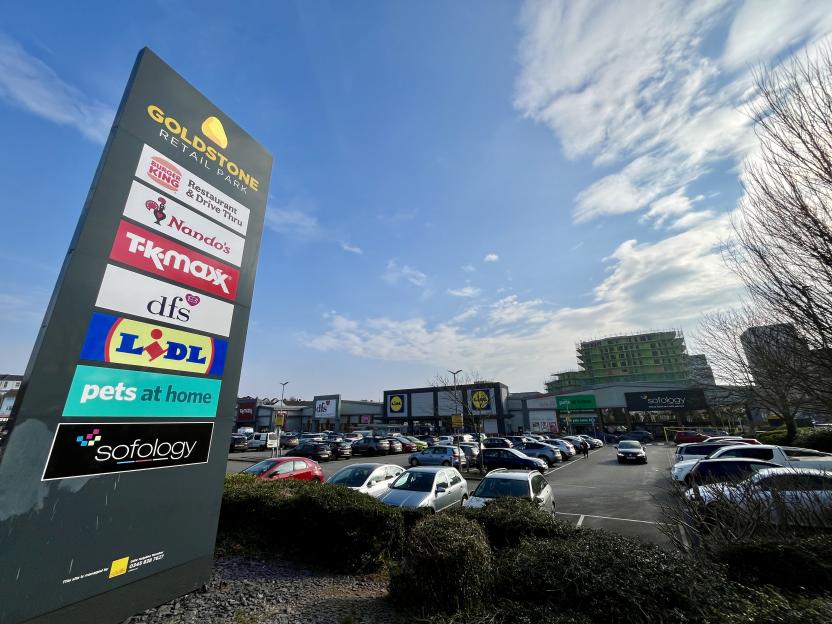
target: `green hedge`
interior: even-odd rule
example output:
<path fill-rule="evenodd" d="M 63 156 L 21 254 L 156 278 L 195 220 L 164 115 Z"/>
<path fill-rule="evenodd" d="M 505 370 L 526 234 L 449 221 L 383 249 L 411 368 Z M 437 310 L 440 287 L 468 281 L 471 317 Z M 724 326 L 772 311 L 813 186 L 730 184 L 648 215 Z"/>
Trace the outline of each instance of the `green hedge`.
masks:
<path fill-rule="evenodd" d="M 499 549 L 519 544 L 522 539 L 530 537 L 545 538 L 567 538 L 576 533 L 576 529 L 564 522 L 554 519 L 551 515 L 540 510 L 530 501 L 526 499 L 509 497 L 492 500 L 482 509 L 465 509 L 462 513 L 482 526 L 493 549 Z"/>
<path fill-rule="evenodd" d="M 349 572 L 366 572 L 376 570 L 399 549 L 404 533 L 402 515 L 398 509 L 387 506 L 373 498 L 343 487 L 292 480 L 266 481 L 243 475 L 228 475 L 226 479 L 219 526 L 220 548 L 256 548 L 256 552 L 265 556 L 280 556 L 310 563 L 333 570 Z"/>
<path fill-rule="evenodd" d="M 712 552 L 712 557 L 727 566 L 728 575 L 735 580 L 750 585 L 771 585 L 784 590 L 816 593 L 822 593 L 832 589 L 832 535 L 821 534 L 798 540 L 786 541 L 762 541 L 725 545 Z"/>
<path fill-rule="evenodd" d="M 477 523 L 457 513 L 445 513 L 428 518 L 415 525 L 410 536 L 404 557 L 400 563 L 393 565 L 390 571 L 390 598 L 396 605 L 413 613 L 427 614 L 444 612 L 450 614 L 481 606 L 487 597 L 493 577 L 492 566 L 492 555 L 484 531 Z"/>

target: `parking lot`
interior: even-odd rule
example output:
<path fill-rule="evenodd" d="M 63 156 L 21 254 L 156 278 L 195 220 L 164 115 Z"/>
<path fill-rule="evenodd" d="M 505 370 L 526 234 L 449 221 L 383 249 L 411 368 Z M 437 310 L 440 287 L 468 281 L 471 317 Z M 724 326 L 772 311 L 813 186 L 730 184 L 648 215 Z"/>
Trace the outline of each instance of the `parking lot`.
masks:
<path fill-rule="evenodd" d="M 553 490 L 558 518 L 576 526 L 601 529 L 658 543 L 665 543 L 666 539 L 656 527 L 660 519 L 659 503 L 664 500 L 669 486 L 670 449 L 661 444 L 647 444 L 648 463 L 644 465 L 618 465 L 615 447 L 609 445 L 590 452 L 589 458 L 575 457 L 569 461 L 557 464 L 545 474 Z M 375 462 L 390 463 L 407 467 L 408 453 L 378 457 L 363 457 L 325 462 L 320 464 L 327 477 L 350 463 Z M 270 452 L 242 452 L 229 455 L 226 473 L 235 473 L 260 460 L 271 456 Z M 477 471 L 462 472 L 472 491 L 479 483 L 480 477 Z"/>

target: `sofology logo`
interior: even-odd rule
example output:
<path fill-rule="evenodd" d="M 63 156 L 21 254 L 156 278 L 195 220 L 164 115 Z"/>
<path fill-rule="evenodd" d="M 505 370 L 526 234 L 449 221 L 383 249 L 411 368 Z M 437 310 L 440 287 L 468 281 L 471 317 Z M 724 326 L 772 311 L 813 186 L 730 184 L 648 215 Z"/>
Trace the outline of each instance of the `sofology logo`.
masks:
<path fill-rule="evenodd" d="M 41 480 L 48 480 L 200 464 L 207 463 L 214 423 L 157 423 L 60 423 L 56 432 Z"/>
<path fill-rule="evenodd" d="M 224 340 L 101 313 L 94 313 L 92 317 L 81 353 L 81 359 L 85 360 L 141 366 L 219 376 L 223 375 L 228 343 Z"/>
<path fill-rule="evenodd" d="M 140 371 L 79 365 L 76 369 L 63 411 L 63 417 L 79 417 L 96 416 L 108 418 L 133 417 L 141 416 L 171 418 L 215 418 L 222 380 L 198 377 L 153 373 Z"/>

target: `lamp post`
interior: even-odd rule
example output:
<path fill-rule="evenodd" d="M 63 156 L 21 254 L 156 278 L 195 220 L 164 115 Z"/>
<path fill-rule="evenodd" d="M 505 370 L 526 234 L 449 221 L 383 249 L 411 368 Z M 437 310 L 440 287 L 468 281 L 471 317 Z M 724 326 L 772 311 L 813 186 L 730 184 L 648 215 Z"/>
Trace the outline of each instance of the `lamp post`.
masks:
<path fill-rule="evenodd" d="M 460 411 L 461 418 L 463 413 L 463 408 L 462 401 L 459 396 L 457 386 L 457 374 L 462 373 L 462 368 L 456 371 L 452 371 L 448 370 L 448 372 L 452 374 L 453 378 L 454 388 L 454 396 Z M 461 469 L 461 449 L 459 439 L 460 441 L 460 433 L 457 429 L 457 448 L 460 465 Z M 453 414 L 452 419 L 453 421 Z"/>
<path fill-rule="evenodd" d="M 281 396 L 280 407 L 282 415 L 284 426 L 287 415 L 285 408 L 284 398 L 285 396 L 285 386 L 290 382 L 288 381 L 284 382 L 281 382 L 282 389 L 281 390 Z M 277 456 L 281 458 L 281 434 L 282 426 L 278 426 Z"/>

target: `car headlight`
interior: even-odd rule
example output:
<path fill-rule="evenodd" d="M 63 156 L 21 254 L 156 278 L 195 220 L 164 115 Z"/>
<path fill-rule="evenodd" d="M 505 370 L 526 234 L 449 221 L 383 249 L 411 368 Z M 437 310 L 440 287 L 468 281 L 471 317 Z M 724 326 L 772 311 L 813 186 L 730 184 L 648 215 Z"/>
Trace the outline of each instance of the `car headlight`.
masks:
<path fill-rule="evenodd" d="M 616 454 L 620 457 L 623 457 L 624 455 L 623 453 L 619 452 Z"/>

